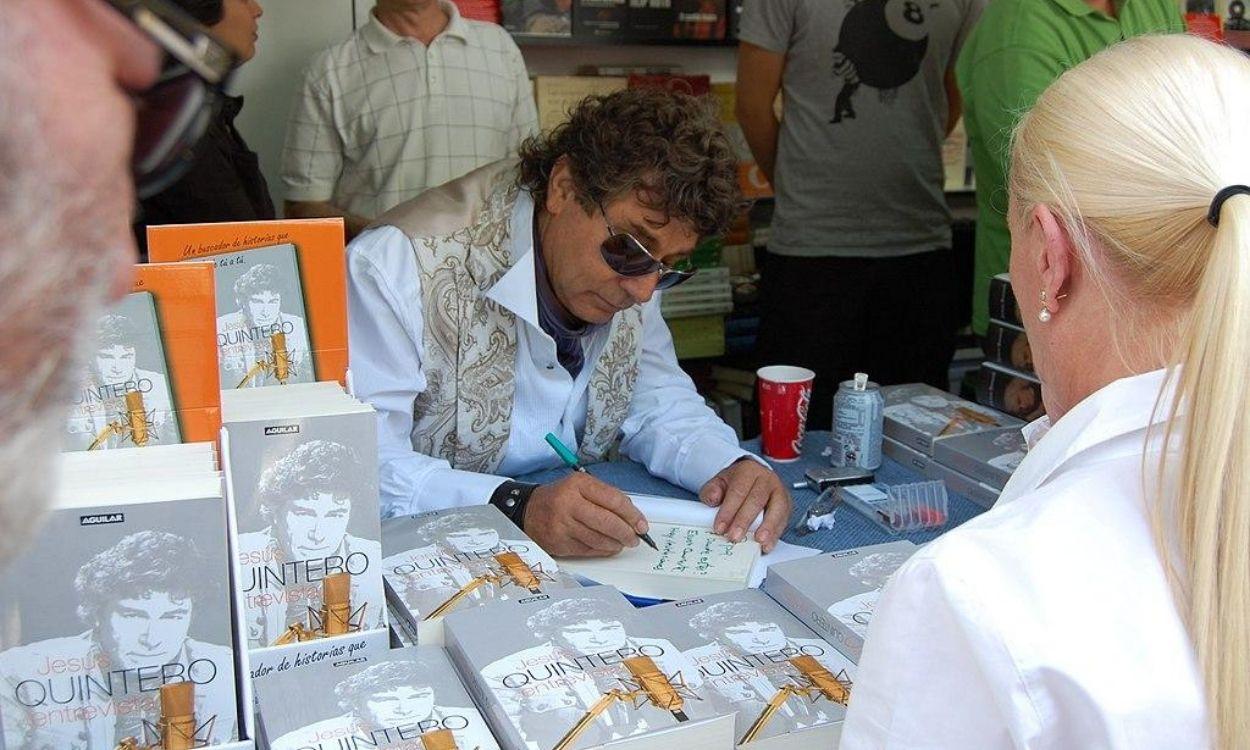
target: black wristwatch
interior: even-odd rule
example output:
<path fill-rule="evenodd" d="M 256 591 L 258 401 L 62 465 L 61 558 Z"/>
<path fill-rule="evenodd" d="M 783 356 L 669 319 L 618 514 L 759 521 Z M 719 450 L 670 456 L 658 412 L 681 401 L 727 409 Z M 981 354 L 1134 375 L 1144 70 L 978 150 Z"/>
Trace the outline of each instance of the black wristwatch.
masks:
<path fill-rule="evenodd" d="M 523 529 L 524 512 L 531 494 L 541 485 L 507 480 L 497 487 L 490 498 L 489 503 L 495 506 L 519 528 Z"/>

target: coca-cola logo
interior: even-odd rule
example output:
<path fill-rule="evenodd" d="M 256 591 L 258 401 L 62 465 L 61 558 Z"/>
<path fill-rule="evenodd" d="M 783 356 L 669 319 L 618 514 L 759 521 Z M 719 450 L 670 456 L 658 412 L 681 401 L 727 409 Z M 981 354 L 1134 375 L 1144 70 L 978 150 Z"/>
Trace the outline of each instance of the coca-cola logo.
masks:
<path fill-rule="evenodd" d="M 801 386 L 799 396 L 796 405 L 796 414 L 798 421 L 798 428 L 796 432 L 796 436 L 792 444 L 792 449 L 796 454 L 800 454 L 802 443 L 805 433 L 806 422 L 811 396 L 811 386 Z"/>

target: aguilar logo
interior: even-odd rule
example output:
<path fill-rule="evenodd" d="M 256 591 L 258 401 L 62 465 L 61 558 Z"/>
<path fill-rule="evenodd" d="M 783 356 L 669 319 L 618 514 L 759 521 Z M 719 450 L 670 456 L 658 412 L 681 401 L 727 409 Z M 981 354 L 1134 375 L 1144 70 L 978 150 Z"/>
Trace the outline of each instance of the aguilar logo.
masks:
<path fill-rule="evenodd" d="M 123 513 L 111 513 L 109 514 L 93 514 L 80 516 L 80 526 L 86 526 L 125 523 L 125 517 Z"/>
<path fill-rule="evenodd" d="M 269 426 L 264 428 L 264 436 L 280 435 L 299 434 L 301 425 L 295 424 L 290 425 L 283 425 Z"/>

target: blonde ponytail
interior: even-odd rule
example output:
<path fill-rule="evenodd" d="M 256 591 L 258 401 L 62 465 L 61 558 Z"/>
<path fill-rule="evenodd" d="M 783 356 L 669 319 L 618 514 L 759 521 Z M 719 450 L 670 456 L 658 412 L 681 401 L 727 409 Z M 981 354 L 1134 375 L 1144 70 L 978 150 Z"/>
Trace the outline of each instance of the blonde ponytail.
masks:
<path fill-rule="evenodd" d="M 1234 195 L 1224 203 L 1215 228 L 1206 219 L 1215 193 L 1231 184 L 1250 183 L 1250 60 L 1233 51 L 1189 36 L 1139 37 L 1113 47 L 1061 76 L 1022 120 L 1014 142 L 1010 188 L 1017 213 L 1039 204 L 1051 207 L 1062 221 L 1086 268 L 1120 314 L 1109 321 L 1118 352 L 1157 352 L 1145 359 L 1170 368 L 1173 401 L 1157 406 L 1180 418 L 1169 419 L 1152 483 L 1161 494 L 1150 510 L 1160 556 L 1171 579 L 1175 602 L 1193 642 L 1204 683 L 1214 745 L 1222 750 L 1250 748 L 1250 383 L 1250 195 Z M 1176 463 L 1164 462 L 1168 446 L 1180 454 Z"/>

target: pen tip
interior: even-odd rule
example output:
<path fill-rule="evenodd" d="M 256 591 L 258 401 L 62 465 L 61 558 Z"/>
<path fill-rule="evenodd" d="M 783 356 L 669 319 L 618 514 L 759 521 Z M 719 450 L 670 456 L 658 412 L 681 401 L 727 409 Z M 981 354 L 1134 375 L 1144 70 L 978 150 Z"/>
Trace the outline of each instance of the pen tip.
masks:
<path fill-rule="evenodd" d="M 658 547 L 651 537 L 647 533 L 643 533 L 638 535 L 644 542 L 654 550 L 658 551 Z"/>

